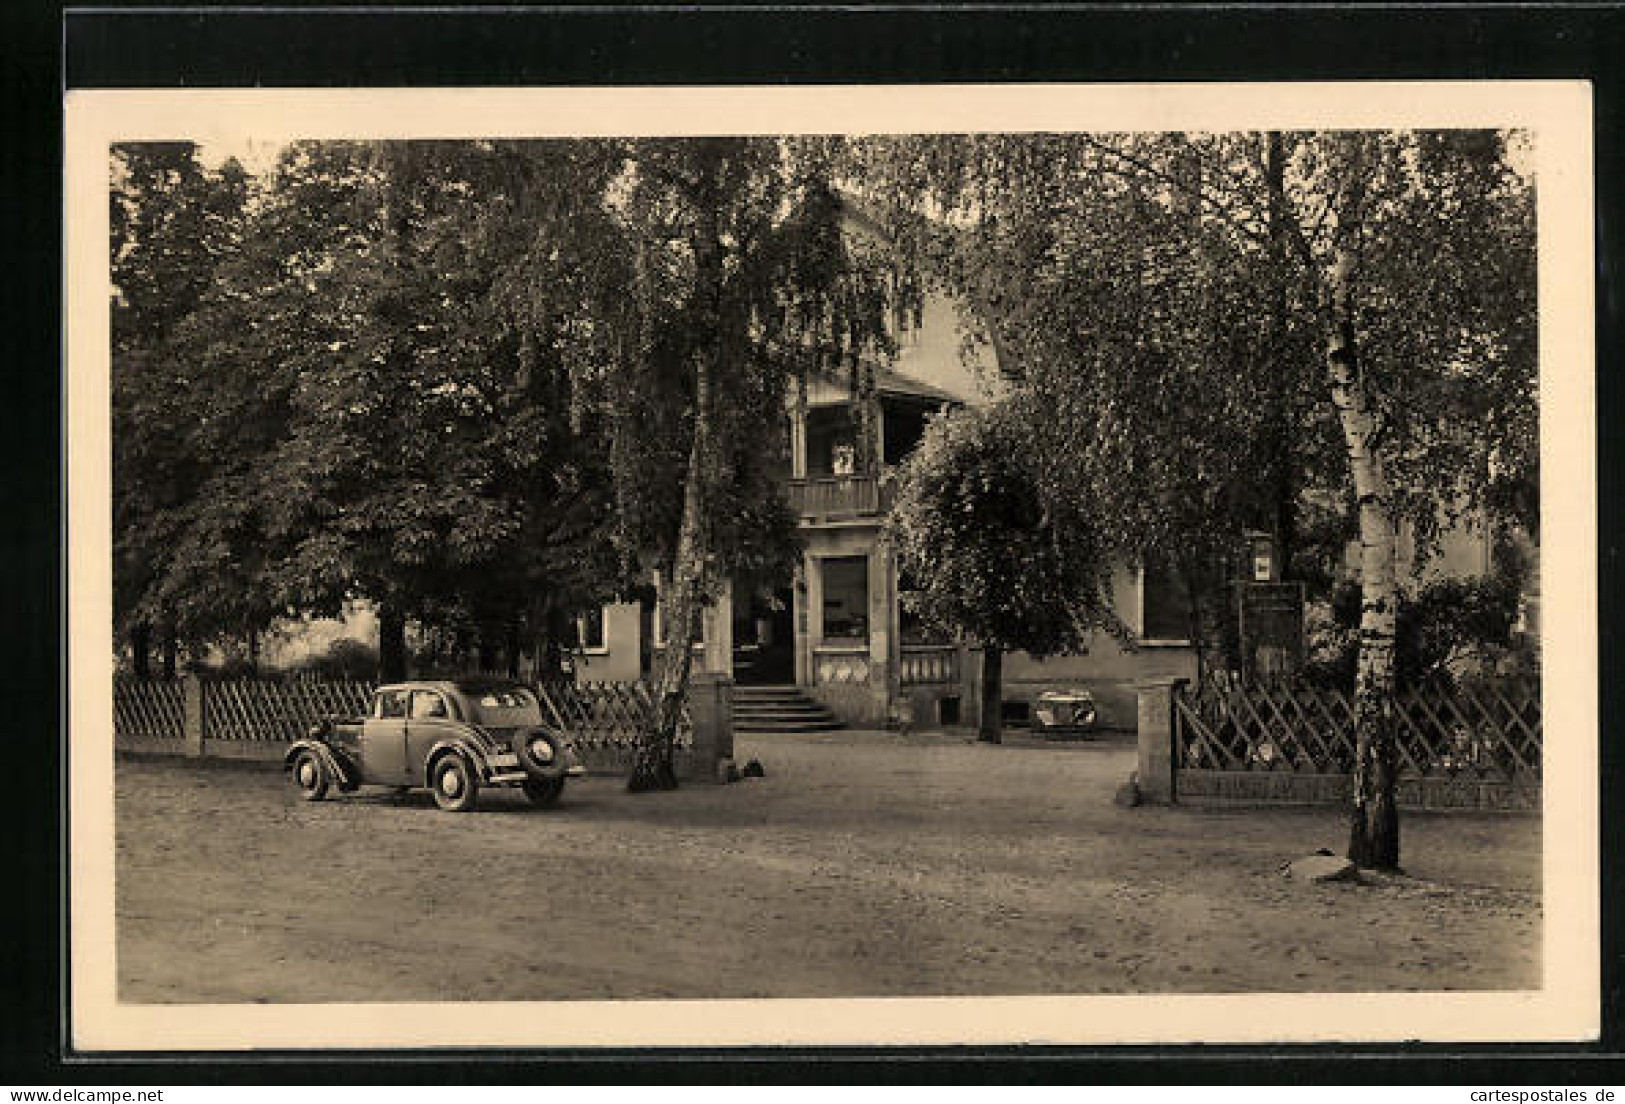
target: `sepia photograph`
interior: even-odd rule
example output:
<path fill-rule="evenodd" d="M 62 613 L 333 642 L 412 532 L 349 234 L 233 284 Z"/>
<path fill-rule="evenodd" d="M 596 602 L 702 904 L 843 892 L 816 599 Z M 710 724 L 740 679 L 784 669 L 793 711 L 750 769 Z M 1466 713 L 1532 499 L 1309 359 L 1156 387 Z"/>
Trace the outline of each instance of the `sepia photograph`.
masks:
<path fill-rule="evenodd" d="M 1588 97 L 1582 84 L 582 90 L 69 94 L 69 473 L 74 500 L 71 802 L 76 1041 L 91 1048 L 300 1046 L 1581 1039 L 1596 1034 L 1596 754 Z"/>

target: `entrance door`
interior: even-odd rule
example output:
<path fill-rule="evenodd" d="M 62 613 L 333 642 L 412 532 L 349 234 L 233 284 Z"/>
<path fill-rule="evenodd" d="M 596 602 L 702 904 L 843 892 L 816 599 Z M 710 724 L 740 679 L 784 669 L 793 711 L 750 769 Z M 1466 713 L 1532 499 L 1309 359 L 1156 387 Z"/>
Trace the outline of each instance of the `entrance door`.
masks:
<path fill-rule="evenodd" d="M 793 592 L 788 586 L 774 591 L 770 597 L 755 593 L 749 596 L 737 595 L 734 607 L 734 681 L 742 685 L 787 685 L 794 682 L 794 653 Z"/>

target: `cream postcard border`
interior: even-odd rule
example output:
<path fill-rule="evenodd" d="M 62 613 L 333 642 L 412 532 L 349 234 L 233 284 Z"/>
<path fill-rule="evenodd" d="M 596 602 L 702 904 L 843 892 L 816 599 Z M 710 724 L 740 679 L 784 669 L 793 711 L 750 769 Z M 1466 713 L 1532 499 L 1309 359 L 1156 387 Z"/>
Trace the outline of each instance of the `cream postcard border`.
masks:
<path fill-rule="evenodd" d="M 230 1050 L 319 1047 L 996 1044 L 1372 1041 L 1560 1041 L 1594 1038 L 1599 1030 L 1599 915 L 1591 88 L 1583 81 L 1282 84 L 1048 85 L 565 89 L 118 91 L 69 92 L 65 110 L 65 456 L 67 503 L 69 921 L 71 1045 L 78 1050 Z M 1519 127 L 1534 133 L 1538 187 L 1544 660 L 1543 989 L 1516 993 L 1216 995 L 400 1004 L 300 1005 L 121 1005 L 115 990 L 109 382 L 108 145 L 120 140 L 189 139 L 204 143 L 311 138 L 716 134 L 1225 130 Z"/>

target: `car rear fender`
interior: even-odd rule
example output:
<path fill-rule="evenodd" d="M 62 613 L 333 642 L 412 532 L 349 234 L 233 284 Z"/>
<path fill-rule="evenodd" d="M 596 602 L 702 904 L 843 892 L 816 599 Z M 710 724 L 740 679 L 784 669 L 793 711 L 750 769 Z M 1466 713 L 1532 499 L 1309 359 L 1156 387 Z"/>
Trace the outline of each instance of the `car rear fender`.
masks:
<path fill-rule="evenodd" d="M 319 739 L 307 738 L 295 741 L 285 754 L 283 764 L 285 770 L 291 769 L 295 760 L 302 752 L 309 751 L 317 756 L 343 791 L 352 791 L 358 787 L 359 779 L 353 767 L 345 757 L 338 754 L 328 745 Z"/>

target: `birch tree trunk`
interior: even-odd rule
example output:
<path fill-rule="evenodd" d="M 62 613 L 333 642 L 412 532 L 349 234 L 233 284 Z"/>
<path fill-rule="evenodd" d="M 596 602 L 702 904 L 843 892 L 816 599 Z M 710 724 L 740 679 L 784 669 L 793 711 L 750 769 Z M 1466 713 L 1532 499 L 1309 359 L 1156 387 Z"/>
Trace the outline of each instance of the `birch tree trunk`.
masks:
<path fill-rule="evenodd" d="M 1356 753 L 1352 777 L 1352 799 L 1348 858 L 1361 868 L 1396 870 L 1399 864 L 1400 838 L 1396 795 L 1397 769 L 1396 728 L 1393 714 L 1394 650 L 1397 604 L 1395 560 L 1396 526 L 1391 512 L 1389 488 L 1377 438 L 1380 426 L 1361 385 L 1350 301 L 1349 258 L 1340 252 L 1331 267 L 1328 282 L 1326 366 L 1348 453 L 1357 500 L 1360 542 L 1361 609 L 1355 701 Z"/>
<path fill-rule="evenodd" d="M 704 504 L 703 478 L 708 420 L 697 411 L 694 435 L 687 466 L 683 510 L 676 553 L 668 581 L 659 595 L 666 645 L 655 665 L 653 695 L 655 708 L 650 727 L 642 734 L 634 753 L 627 789 L 633 792 L 677 788 L 673 758 L 676 730 L 687 688 L 705 588 L 701 532 Z M 709 403 L 709 371 L 702 365 L 698 371 L 697 403 L 701 412 Z"/>
<path fill-rule="evenodd" d="M 692 666 L 693 646 L 699 638 L 700 612 L 708 593 L 708 514 L 711 482 L 717 474 L 713 454 L 714 386 L 722 349 L 720 304 L 723 278 L 722 248 L 712 162 L 711 175 L 697 190 L 698 223 L 694 237 L 696 349 L 693 434 L 684 483 L 684 501 L 674 559 L 660 598 L 666 646 L 656 665 L 653 690 L 655 711 L 635 750 L 627 788 L 633 792 L 677 788 L 673 756 L 675 738 Z"/>

